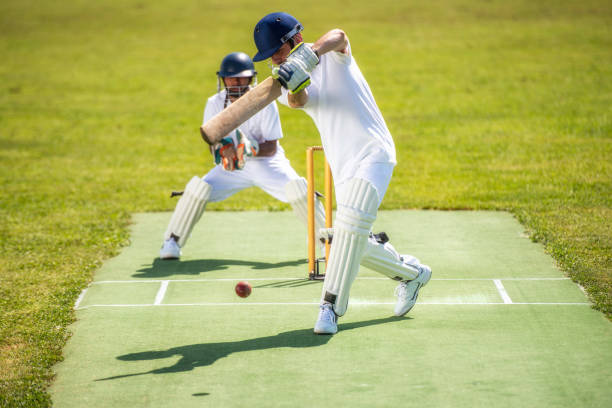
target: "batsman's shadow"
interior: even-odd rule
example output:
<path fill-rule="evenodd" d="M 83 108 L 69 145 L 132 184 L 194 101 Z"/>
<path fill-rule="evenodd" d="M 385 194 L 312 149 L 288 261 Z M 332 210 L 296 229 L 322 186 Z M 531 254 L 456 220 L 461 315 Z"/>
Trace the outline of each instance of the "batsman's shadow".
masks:
<path fill-rule="evenodd" d="M 181 261 L 175 260 L 162 260 L 157 257 L 149 267 L 149 265 L 137 270 L 133 277 L 138 278 L 160 278 L 181 275 L 198 275 L 202 273 L 215 271 L 226 270 L 233 266 L 245 266 L 250 267 L 255 270 L 262 270 L 296 266 L 305 264 L 307 259 L 300 259 L 275 263 L 261 262 L 245 260 L 229 259 L 208 259 Z"/>
<path fill-rule="evenodd" d="M 234 353 L 285 347 L 301 348 L 321 346 L 329 342 L 333 336 L 323 335 L 315 335 L 311 328 L 285 332 L 275 335 L 239 341 L 227 342 L 194 344 L 176 347 L 165 350 L 156 350 L 133 353 L 118 356 L 117 359 L 123 361 L 137 361 L 163 359 L 178 356 L 182 357 L 173 365 L 144 372 L 118 375 L 96 380 L 103 381 L 150 374 L 163 374 L 183 372 L 192 370 L 197 367 L 203 367 L 211 365 L 219 359 Z M 347 323 L 338 325 L 339 330 L 343 332 L 349 330 L 375 325 L 401 321 L 411 318 L 393 316 L 391 317 L 358 322 Z"/>

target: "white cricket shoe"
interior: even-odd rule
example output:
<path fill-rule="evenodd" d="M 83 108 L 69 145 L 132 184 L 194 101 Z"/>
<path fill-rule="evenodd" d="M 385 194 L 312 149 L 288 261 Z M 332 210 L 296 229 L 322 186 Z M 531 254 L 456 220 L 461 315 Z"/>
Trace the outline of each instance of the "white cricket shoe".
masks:
<path fill-rule="evenodd" d="M 430 279 L 432 274 L 430 266 L 418 264 L 419 274 L 414 280 L 401 282 L 395 290 L 395 294 L 398 299 L 393 313 L 397 316 L 402 316 L 409 312 L 412 309 L 416 302 L 420 288 L 426 285 Z"/>
<path fill-rule="evenodd" d="M 165 240 L 160 251 L 160 259 L 179 259 L 181 254 L 180 247 L 175 239 L 171 237 L 171 238 Z"/>
<path fill-rule="evenodd" d="M 324 303 L 320 305 L 320 310 L 317 321 L 314 328 L 314 333 L 319 334 L 334 334 L 338 332 L 337 323 L 337 317 L 333 309 L 332 304 L 328 303 Z"/>

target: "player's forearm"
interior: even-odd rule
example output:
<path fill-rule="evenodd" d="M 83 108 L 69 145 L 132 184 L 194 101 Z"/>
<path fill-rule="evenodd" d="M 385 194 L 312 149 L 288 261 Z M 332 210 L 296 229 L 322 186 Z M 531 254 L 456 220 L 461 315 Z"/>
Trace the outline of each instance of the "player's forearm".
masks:
<path fill-rule="evenodd" d="M 313 44 L 312 49 L 320 56 L 328 52 L 333 51 L 341 52 L 346 53 L 348 45 L 348 38 L 346 34 L 343 30 L 339 29 L 334 29 L 325 34 L 321 37 Z"/>
<path fill-rule="evenodd" d="M 304 89 L 294 94 L 288 94 L 288 103 L 291 108 L 301 108 L 305 106 L 308 101 L 308 95 L 307 88 Z"/>

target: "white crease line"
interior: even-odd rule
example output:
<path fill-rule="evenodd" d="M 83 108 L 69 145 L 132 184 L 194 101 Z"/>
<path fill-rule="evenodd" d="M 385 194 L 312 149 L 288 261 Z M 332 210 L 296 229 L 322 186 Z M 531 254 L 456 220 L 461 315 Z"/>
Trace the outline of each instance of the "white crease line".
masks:
<path fill-rule="evenodd" d="M 511 299 L 505 289 L 500 279 L 494 279 L 495 287 L 496 285 L 497 289 L 505 304 L 511 304 L 513 303 Z"/>
<path fill-rule="evenodd" d="M 567 277 L 537 277 L 531 278 L 527 277 L 523 278 L 514 278 L 510 277 L 508 278 L 446 278 L 432 279 L 430 280 L 447 281 L 488 281 L 492 280 L 509 281 L 548 281 L 567 280 L 571 279 Z M 385 279 L 384 277 L 380 279 Z"/>
<path fill-rule="evenodd" d="M 587 302 L 562 302 L 558 303 L 552 302 L 515 302 L 511 304 L 514 305 L 588 305 L 590 306 L 591 304 Z"/>
<path fill-rule="evenodd" d="M 74 308 L 75 310 L 79 308 L 79 306 L 83 299 L 87 291 L 87 288 L 86 288 L 81 291 L 81 292 L 75 303 Z"/>
<path fill-rule="evenodd" d="M 289 277 L 269 278 L 246 278 L 219 278 L 197 279 L 171 279 L 165 281 L 172 282 L 218 282 L 227 281 L 231 282 L 244 280 L 253 281 L 308 281 L 308 278 Z M 109 280 L 107 281 L 102 281 L 92 282 L 92 284 L 102 284 L 125 283 L 157 283 L 164 282 L 164 280 Z M 387 278 L 379 278 L 382 279 L 389 279 Z"/>
<path fill-rule="evenodd" d="M 308 306 L 319 305 L 319 302 L 243 302 L 239 303 L 231 302 L 219 302 L 217 303 L 196 303 L 174 304 L 161 304 L 157 305 L 153 304 L 97 304 L 80 307 L 79 310 L 82 310 L 95 307 L 125 308 L 132 307 L 149 307 L 153 306 L 174 307 L 201 306 L 209 307 L 230 306 Z M 590 303 L 582 302 L 519 302 L 515 303 L 485 302 L 464 303 L 456 302 L 423 302 L 418 305 L 451 306 L 463 306 L 512 305 L 536 305 L 565 306 L 569 305 L 590 306 Z M 395 304 L 395 302 L 361 302 L 357 303 L 351 303 L 351 306 L 386 306 Z"/>
<path fill-rule="evenodd" d="M 91 283 L 92 285 L 99 284 L 130 283 L 160 283 L 165 281 L 172 282 L 220 282 L 227 281 L 231 282 L 244 280 L 251 281 L 302 281 L 307 282 L 309 278 L 291 277 L 263 278 L 246 278 L 219 278 L 197 279 L 181 279 L 159 280 L 116 280 L 96 281 Z M 545 281 L 568 280 L 571 278 L 560 277 L 562 278 L 548 277 L 544 277 L 542 278 L 436 278 L 432 278 L 431 281 L 490 281 L 494 280 L 507 281 Z M 389 280 L 389 278 L 383 277 L 358 277 L 357 280 Z"/>
<path fill-rule="evenodd" d="M 161 301 L 162 302 L 168 287 L 169 281 L 167 280 L 163 280 L 165 281 L 161 281 L 160 287 L 156 295 L 155 302 L 154 300 L 154 305 L 161 305 Z"/>

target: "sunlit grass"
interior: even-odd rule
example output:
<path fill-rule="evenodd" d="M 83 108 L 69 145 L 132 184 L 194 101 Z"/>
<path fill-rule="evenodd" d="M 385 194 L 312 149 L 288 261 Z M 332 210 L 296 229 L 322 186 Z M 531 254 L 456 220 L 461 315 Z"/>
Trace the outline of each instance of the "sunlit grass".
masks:
<path fill-rule="evenodd" d="M 98 266 L 129 241 L 127 229 L 132 212 L 171 210 L 176 202 L 168 198 L 169 191 L 182 188 L 191 175 L 205 173 L 213 163 L 197 133 L 206 97 L 216 90 L 215 72 L 223 55 L 240 49 L 252 54 L 251 26 L 265 13 L 288 8 L 286 2 L 272 1 L 263 6 L 244 1 L 91 2 L 72 0 L 60 4 L 31 1 L 5 1 L 0 4 L 0 177 L 4 191 L 0 198 L 0 406 L 38 406 L 50 404 L 45 389 L 67 337 L 66 327 L 74 318 L 71 306 Z M 542 242 L 563 270 L 586 288 L 598 310 L 611 314 L 612 80 L 612 5 L 605 1 L 487 1 L 395 2 L 368 2 L 312 1 L 302 10 L 293 5 L 288 9 L 304 22 L 306 40 L 313 40 L 326 30 L 337 27 L 347 30 L 355 57 L 366 76 L 395 139 L 399 162 L 382 208 L 495 209 L 513 211 L 534 240 Z M 305 174 L 304 147 L 320 143 L 313 124 L 304 114 L 281 107 L 285 150 L 298 172 Z M 256 190 L 207 207 L 211 210 L 269 209 L 286 211 L 288 207 Z M 261 81 L 269 72 L 265 64 L 257 64 Z"/>

